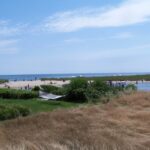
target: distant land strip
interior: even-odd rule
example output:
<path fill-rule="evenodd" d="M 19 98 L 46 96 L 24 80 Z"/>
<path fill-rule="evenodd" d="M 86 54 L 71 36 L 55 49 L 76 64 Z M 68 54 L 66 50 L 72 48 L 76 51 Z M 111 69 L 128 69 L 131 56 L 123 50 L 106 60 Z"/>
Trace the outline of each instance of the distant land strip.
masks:
<path fill-rule="evenodd" d="M 8 82 L 8 80 L 6 80 L 0 79 L 0 84 L 2 84 Z"/>
<path fill-rule="evenodd" d="M 115 81 L 142 81 L 140 80 L 150 81 L 150 74 L 148 75 L 135 75 L 121 76 L 111 76 L 97 77 L 83 77 L 81 78 L 86 78 L 88 80 L 99 79 L 103 81 L 110 81 L 108 80 Z M 42 81 L 49 80 L 70 80 L 73 78 L 56 78 L 58 79 L 54 78 L 41 78 Z"/>

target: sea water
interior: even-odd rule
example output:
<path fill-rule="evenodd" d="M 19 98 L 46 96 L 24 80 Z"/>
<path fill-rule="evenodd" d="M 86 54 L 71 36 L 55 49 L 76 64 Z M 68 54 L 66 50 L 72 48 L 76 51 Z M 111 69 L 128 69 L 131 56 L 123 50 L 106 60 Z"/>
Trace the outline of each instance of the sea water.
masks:
<path fill-rule="evenodd" d="M 37 80 L 43 78 L 66 78 L 81 77 L 95 77 L 110 76 L 117 76 L 132 75 L 140 75 L 143 73 L 71 73 L 73 74 L 69 73 L 67 74 L 34 74 L 18 75 L 0 75 L 0 79 L 5 79 L 11 81 L 24 81 Z"/>
<path fill-rule="evenodd" d="M 142 83 L 138 83 L 137 85 L 137 89 L 140 91 L 150 91 L 150 82 L 144 82 Z"/>

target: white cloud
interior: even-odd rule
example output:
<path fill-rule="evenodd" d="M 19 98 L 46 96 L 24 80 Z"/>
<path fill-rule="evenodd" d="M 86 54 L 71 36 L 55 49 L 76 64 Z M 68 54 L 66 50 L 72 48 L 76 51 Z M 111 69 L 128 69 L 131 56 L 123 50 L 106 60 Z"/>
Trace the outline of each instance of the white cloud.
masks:
<path fill-rule="evenodd" d="M 84 28 L 93 28 L 112 27 L 118 27 L 131 25 L 148 21 L 150 18 L 150 0 L 126 0 L 126 1 L 115 7 L 109 7 L 104 9 L 100 8 L 77 9 L 77 10 L 58 13 L 46 19 L 44 22 L 43 28 L 47 31 L 53 31 L 53 30 L 61 32 L 69 32 L 78 30 Z"/>

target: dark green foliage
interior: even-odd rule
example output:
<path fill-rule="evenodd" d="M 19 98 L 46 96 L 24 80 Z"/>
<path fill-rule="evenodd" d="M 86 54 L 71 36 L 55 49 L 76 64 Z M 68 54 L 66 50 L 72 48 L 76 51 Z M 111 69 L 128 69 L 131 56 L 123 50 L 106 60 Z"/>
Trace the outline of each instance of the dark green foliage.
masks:
<path fill-rule="evenodd" d="M 10 99 L 14 98 L 15 99 L 26 99 L 37 98 L 39 96 L 38 93 L 38 92 L 29 91 L 23 90 L 7 89 L 0 89 L 0 98 L 5 98 Z"/>
<path fill-rule="evenodd" d="M 68 84 L 67 96 L 67 100 L 75 102 L 79 102 L 96 101 L 96 99 L 100 99 L 102 97 L 106 96 L 108 92 L 109 93 L 116 94 L 120 91 L 123 91 L 124 89 L 125 88 L 120 85 L 116 86 L 117 87 L 111 86 L 105 82 L 99 79 L 96 79 L 92 81 L 89 81 L 84 78 L 78 78 L 71 80 L 71 82 L 69 86 Z"/>
<path fill-rule="evenodd" d="M 20 116 L 26 116 L 30 114 L 30 110 L 27 108 L 20 106 L 10 106 L 12 107 L 8 106 L 0 105 L 0 120 L 3 121 L 1 120 L 6 120 L 16 118 Z"/>
<path fill-rule="evenodd" d="M 86 78 L 74 78 L 76 79 L 72 79 L 70 85 L 69 84 L 70 88 L 71 89 L 76 89 L 81 88 L 86 89 L 88 86 L 88 82 Z"/>
<path fill-rule="evenodd" d="M 79 89 L 73 89 L 69 90 L 67 96 L 66 95 L 67 100 L 73 101 L 76 102 L 85 102 L 87 100 L 86 91 L 86 90 L 82 88 L 77 88 Z"/>
<path fill-rule="evenodd" d="M 84 102 L 87 100 L 86 91 L 87 87 L 88 89 L 88 81 L 84 78 L 74 78 L 76 79 L 72 79 L 71 82 L 67 87 L 67 94 L 66 99 L 70 101 L 79 102 Z"/>
<path fill-rule="evenodd" d="M 90 100 L 93 99 L 91 100 L 96 99 L 97 99 L 101 97 L 102 94 L 97 90 L 91 87 L 89 87 L 86 91 L 86 95 L 89 101 Z"/>
<path fill-rule="evenodd" d="M 102 94 L 104 94 L 112 89 L 111 88 L 108 84 L 105 84 L 107 83 L 99 79 L 95 79 L 91 84 L 91 87 L 96 90 Z"/>
<path fill-rule="evenodd" d="M 39 86 L 35 86 L 32 90 L 33 91 L 40 91 L 40 87 Z"/>

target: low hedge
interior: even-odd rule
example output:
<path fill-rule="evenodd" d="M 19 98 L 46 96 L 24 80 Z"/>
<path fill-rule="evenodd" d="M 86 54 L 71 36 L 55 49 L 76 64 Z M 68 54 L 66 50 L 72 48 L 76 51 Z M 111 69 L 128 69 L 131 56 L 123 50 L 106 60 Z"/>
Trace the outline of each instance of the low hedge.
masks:
<path fill-rule="evenodd" d="M 30 91 L 22 90 L 8 89 L 0 89 L 0 98 L 13 99 L 26 99 L 37 98 L 39 96 L 38 92 Z"/>
<path fill-rule="evenodd" d="M 10 106 L 0 105 L 0 121 L 11 119 L 12 119 L 22 116 L 22 117 L 27 116 L 31 113 L 30 109 L 27 108 L 22 106 L 17 106 L 13 105 L 15 106 Z"/>

